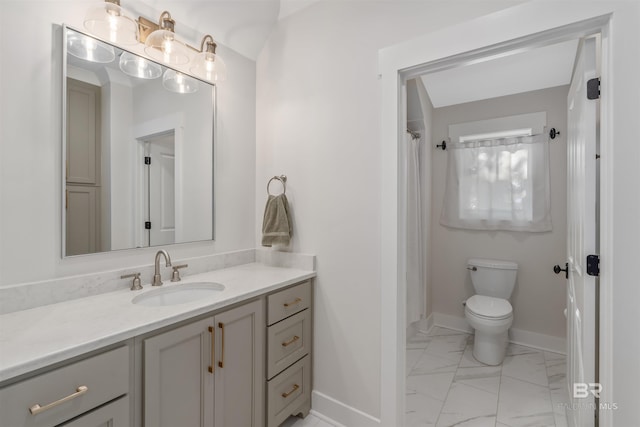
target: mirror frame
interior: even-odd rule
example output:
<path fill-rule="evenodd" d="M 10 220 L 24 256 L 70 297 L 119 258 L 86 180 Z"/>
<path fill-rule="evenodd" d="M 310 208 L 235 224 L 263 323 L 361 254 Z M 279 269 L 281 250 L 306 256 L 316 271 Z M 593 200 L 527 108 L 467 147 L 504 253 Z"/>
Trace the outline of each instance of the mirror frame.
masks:
<path fill-rule="evenodd" d="M 100 255 L 131 250 L 136 251 L 145 250 L 150 248 L 215 241 L 216 236 L 215 219 L 216 221 L 215 187 L 216 181 L 215 177 L 216 171 L 215 164 L 217 143 L 217 88 L 215 84 L 195 76 L 187 70 L 178 69 L 156 61 L 149 57 L 112 43 L 69 25 L 62 24 L 60 38 L 62 47 L 61 52 L 61 129 L 61 183 L 60 187 L 61 215 L 61 259 Z M 212 95 L 212 134 L 211 145 L 212 151 L 211 166 L 212 170 L 211 197 L 211 238 L 184 242 L 177 242 L 167 245 L 162 245 L 126 248 L 72 255 L 66 255 L 66 191 L 67 143 L 67 80 L 68 76 L 67 63 L 67 30 L 70 30 L 112 46 L 123 51 L 142 57 L 167 69 L 171 69 L 187 75 L 211 87 Z"/>

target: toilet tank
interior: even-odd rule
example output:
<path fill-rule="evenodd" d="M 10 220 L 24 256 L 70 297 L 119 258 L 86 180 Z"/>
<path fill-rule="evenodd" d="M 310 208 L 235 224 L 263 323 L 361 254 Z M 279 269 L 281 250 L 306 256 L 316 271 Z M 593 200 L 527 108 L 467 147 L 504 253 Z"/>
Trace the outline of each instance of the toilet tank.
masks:
<path fill-rule="evenodd" d="M 476 294 L 500 298 L 509 299 L 515 286 L 518 266 L 516 262 L 498 260 L 474 258 L 468 260 L 467 266 L 470 271 L 471 278 Z"/>

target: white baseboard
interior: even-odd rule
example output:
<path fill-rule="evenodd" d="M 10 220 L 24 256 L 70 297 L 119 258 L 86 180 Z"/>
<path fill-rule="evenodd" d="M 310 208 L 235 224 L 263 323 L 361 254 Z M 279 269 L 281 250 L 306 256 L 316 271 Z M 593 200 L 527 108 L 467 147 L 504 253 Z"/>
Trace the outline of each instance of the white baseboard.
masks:
<path fill-rule="evenodd" d="M 434 325 L 443 327 L 449 329 L 468 333 L 472 333 L 475 331 L 469 325 L 465 318 L 441 313 L 434 312 L 432 315 L 434 320 Z"/>
<path fill-rule="evenodd" d="M 317 417 L 337 427 L 380 427 L 380 420 L 357 409 L 343 403 L 320 392 L 314 390 L 312 393 L 312 408 L 311 413 Z"/>
<path fill-rule="evenodd" d="M 564 338 L 541 334 L 520 329 L 512 328 L 509 331 L 509 336 L 510 342 L 547 351 L 564 354 L 566 353 L 566 339 Z"/>
<path fill-rule="evenodd" d="M 408 325 L 406 331 L 406 335 L 407 339 L 412 337 L 419 332 L 425 334 L 429 332 L 433 326 L 433 313 L 426 318 L 423 318 Z"/>
<path fill-rule="evenodd" d="M 566 339 L 564 338 L 542 334 L 515 328 L 509 329 L 509 339 L 512 343 L 547 351 L 565 354 L 566 350 Z M 473 333 L 473 329 L 468 324 L 465 318 L 441 313 L 433 313 L 433 322 L 435 326 L 439 326 L 450 329 L 469 333 Z"/>
<path fill-rule="evenodd" d="M 416 323 L 416 327 L 419 332 L 423 333 L 427 333 L 430 331 L 434 324 L 434 318 L 433 313 L 426 318 L 421 319 L 417 322 Z"/>

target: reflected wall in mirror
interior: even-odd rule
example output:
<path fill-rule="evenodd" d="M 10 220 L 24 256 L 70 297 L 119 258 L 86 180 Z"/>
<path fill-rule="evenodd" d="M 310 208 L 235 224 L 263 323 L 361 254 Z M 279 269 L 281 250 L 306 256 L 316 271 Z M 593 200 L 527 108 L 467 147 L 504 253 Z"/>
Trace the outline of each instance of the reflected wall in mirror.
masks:
<path fill-rule="evenodd" d="M 215 87 L 69 28 L 64 28 L 66 52 L 66 69 L 63 80 L 66 119 L 63 124 L 64 181 L 63 226 L 63 257 L 116 250 L 207 240 L 213 240 L 213 146 Z"/>

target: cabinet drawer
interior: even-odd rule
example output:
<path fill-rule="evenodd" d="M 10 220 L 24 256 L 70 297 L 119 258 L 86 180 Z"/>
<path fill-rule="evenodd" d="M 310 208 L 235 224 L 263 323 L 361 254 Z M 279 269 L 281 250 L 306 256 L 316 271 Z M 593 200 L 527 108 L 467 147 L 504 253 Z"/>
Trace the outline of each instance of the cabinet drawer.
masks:
<path fill-rule="evenodd" d="M 310 361 L 310 356 L 305 357 L 277 376 L 268 382 L 267 388 L 268 392 L 268 427 L 275 427 L 280 425 L 288 416 L 293 414 L 306 400 L 310 399 L 311 388 Z"/>
<path fill-rule="evenodd" d="M 311 299 L 311 283 L 308 281 L 301 284 L 273 294 L 268 296 L 268 325 L 271 325 L 306 308 L 310 307 Z"/>
<path fill-rule="evenodd" d="M 120 348 L 80 361 L 0 389 L 0 412 L 2 416 L 1 425 L 38 427 L 43 426 L 55 426 L 102 404 L 128 393 L 129 381 L 129 346 Z M 36 404 L 43 408 L 38 414 L 32 414 L 29 410 Z M 60 404 L 47 407 L 49 404 L 63 400 Z M 82 392 L 82 386 L 86 387 L 86 391 Z"/>
<path fill-rule="evenodd" d="M 124 396 L 116 400 L 95 410 L 93 410 L 57 427 L 89 427 L 93 426 L 100 427 L 125 427 L 130 425 L 129 408 L 129 396 Z"/>
<path fill-rule="evenodd" d="M 267 376 L 270 379 L 310 352 L 310 342 L 311 338 L 310 329 L 310 310 L 306 310 L 267 328 L 268 339 Z"/>

